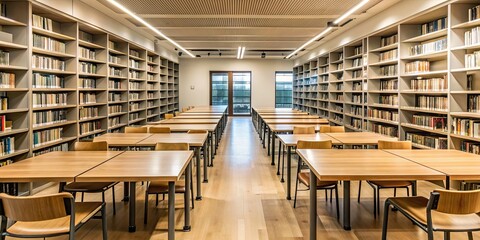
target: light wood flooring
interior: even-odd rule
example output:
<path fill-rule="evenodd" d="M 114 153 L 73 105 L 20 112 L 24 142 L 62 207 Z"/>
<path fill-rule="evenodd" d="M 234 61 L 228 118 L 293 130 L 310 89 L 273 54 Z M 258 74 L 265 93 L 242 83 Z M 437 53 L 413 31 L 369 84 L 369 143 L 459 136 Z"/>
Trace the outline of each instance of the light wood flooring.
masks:
<path fill-rule="evenodd" d="M 280 182 L 276 172 L 276 167 L 270 166 L 270 158 L 262 147 L 250 118 L 230 118 L 214 161 L 214 167 L 209 169 L 209 183 L 202 184 L 203 200 L 195 202 L 195 208 L 192 212 L 192 232 L 182 232 L 183 222 L 183 197 L 177 194 L 176 229 L 176 239 L 243 240 L 268 239 L 276 240 L 299 239 L 308 239 L 308 191 L 300 192 L 296 210 L 293 206 L 293 202 L 285 199 L 285 185 Z M 373 218 L 372 190 L 367 184 L 363 184 L 361 204 L 356 202 L 357 191 L 358 187 L 357 182 L 352 182 L 352 231 L 344 231 L 335 216 L 335 204 L 326 202 L 323 191 L 319 192 L 318 205 L 318 239 L 381 239 L 382 217 Z M 155 196 L 150 197 L 148 225 L 143 225 L 143 216 L 144 186 L 137 185 L 137 233 L 127 233 L 128 215 L 128 204 L 117 201 L 117 215 L 112 215 L 111 194 L 110 190 L 106 197 L 108 204 L 107 208 L 108 218 L 109 239 L 117 240 L 124 239 L 167 239 L 167 210 L 166 202 L 162 202 L 155 208 Z M 388 239 L 426 239 L 426 234 L 397 212 L 391 212 Z M 101 225 L 99 220 L 92 220 L 76 233 L 76 239 L 101 239 Z M 427 182 L 419 182 L 419 194 L 426 195 L 437 186 Z M 116 186 L 116 198 L 121 199 L 123 193 L 122 184 Z M 85 201 L 99 200 L 101 195 L 90 194 L 86 196 Z M 53 193 L 59 188 L 55 186 L 47 189 L 39 194 Z M 466 234 L 452 234 L 452 239 L 466 239 Z M 394 192 L 382 189 L 382 197 L 392 196 Z M 435 239 L 442 239 L 443 234 L 437 234 Z M 66 239 L 65 236 L 51 239 Z M 405 194 L 402 189 L 399 194 Z M 340 189 L 339 196 L 343 196 Z M 475 236 L 480 239 L 480 235 Z"/>

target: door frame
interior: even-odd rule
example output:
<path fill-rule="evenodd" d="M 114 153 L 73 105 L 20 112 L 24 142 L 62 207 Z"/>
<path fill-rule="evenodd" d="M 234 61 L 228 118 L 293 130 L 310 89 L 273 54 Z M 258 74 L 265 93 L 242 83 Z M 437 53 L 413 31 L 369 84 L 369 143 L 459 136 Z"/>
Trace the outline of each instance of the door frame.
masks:
<path fill-rule="evenodd" d="M 228 110 L 228 115 L 231 116 L 249 116 L 251 115 L 252 103 L 252 72 L 250 71 L 223 71 L 217 70 L 215 71 L 210 71 L 209 74 L 209 104 L 212 105 L 212 78 L 213 74 L 218 73 L 227 73 L 228 75 L 228 104 L 227 102 Z M 250 77 L 250 92 L 249 96 L 250 108 L 250 113 L 246 114 L 234 114 L 233 111 L 233 73 L 249 73 Z"/>

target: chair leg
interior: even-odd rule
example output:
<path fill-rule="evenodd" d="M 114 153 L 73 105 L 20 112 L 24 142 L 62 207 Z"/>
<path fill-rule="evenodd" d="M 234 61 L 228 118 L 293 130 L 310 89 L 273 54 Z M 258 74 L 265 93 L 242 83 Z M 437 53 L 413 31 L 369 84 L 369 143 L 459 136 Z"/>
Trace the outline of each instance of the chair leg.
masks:
<path fill-rule="evenodd" d="M 81 198 L 81 202 L 84 202 L 84 192 L 82 192 Z"/>
<path fill-rule="evenodd" d="M 103 205 L 102 210 L 101 208 L 102 220 L 102 228 L 103 240 L 107 240 L 108 239 L 107 234 L 108 230 L 107 232 L 107 227 L 106 210 L 106 205 Z"/>
<path fill-rule="evenodd" d="M 330 189 L 330 203 L 332 203 L 333 193 L 333 189 Z"/>
<path fill-rule="evenodd" d="M 408 198 L 410 195 L 409 191 L 409 187 L 406 187 L 406 192 Z"/>
<path fill-rule="evenodd" d="M 193 180 L 192 181 L 190 185 L 191 197 L 192 205 L 192 209 L 194 209 L 194 201 L 195 203 L 194 197 L 193 184 Z M 192 176 L 191 179 L 194 179 L 193 178 Z"/>
<path fill-rule="evenodd" d="M 362 182 L 360 179 L 359 184 L 358 193 L 358 197 L 357 202 L 360 203 L 361 194 L 361 190 Z"/>
<path fill-rule="evenodd" d="M 294 203 L 293 207 L 296 208 L 297 195 L 299 182 L 298 177 L 298 172 L 297 174 L 295 189 L 294 202 Z"/>
<path fill-rule="evenodd" d="M 158 207 L 159 199 L 159 194 L 156 194 L 156 207 Z"/>
<path fill-rule="evenodd" d="M 285 154 L 283 154 L 282 159 L 281 174 L 282 177 L 281 178 L 283 183 L 284 177 L 285 163 Z"/>
<path fill-rule="evenodd" d="M 113 210 L 113 214 L 116 215 L 116 209 L 115 194 L 115 190 L 113 185 L 112 188 L 112 198 Z"/>
<path fill-rule="evenodd" d="M 397 190 L 396 192 L 397 188 L 394 188 L 394 197 L 396 197 L 396 196 Z"/>
<path fill-rule="evenodd" d="M 444 233 L 444 240 L 450 240 L 450 232 L 446 231 Z"/>
<path fill-rule="evenodd" d="M 377 204 L 377 214 L 380 215 L 380 189 L 381 188 L 377 187 L 377 202 L 376 200 Z"/>
<path fill-rule="evenodd" d="M 148 214 L 148 193 L 149 192 L 145 191 L 145 196 L 144 211 L 144 224 L 147 224 Z"/>
<path fill-rule="evenodd" d="M 375 219 L 377 215 L 376 210 L 377 212 L 377 206 L 376 208 L 377 202 L 376 203 L 377 195 L 376 197 L 377 192 L 376 190 L 372 185 L 373 191 L 373 195 L 374 211 L 374 217 Z"/>
<path fill-rule="evenodd" d="M 389 210 L 390 203 L 388 199 L 385 202 L 383 223 L 382 230 L 382 240 L 386 240 L 387 238 L 388 219 L 389 213 L 388 208 Z"/>
<path fill-rule="evenodd" d="M 102 202 L 106 204 L 105 197 L 105 193 L 103 190 L 102 195 Z M 82 201 L 83 203 L 83 198 Z"/>
<path fill-rule="evenodd" d="M 327 189 L 323 190 L 325 191 L 325 199 L 327 203 L 328 201 L 328 190 Z"/>
<path fill-rule="evenodd" d="M 338 186 L 335 186 L 335 193 L 336 203 L 337 219 L 340 219 L 339 203 L 338 190 Z"/>
<path fill-rule="evenodd" d="M 6 225 L 8 224 L 7 222 L 7 218 L 4 216 L 0 216 L 0 238 L 1 240 L 5 240 L 6 236 L 2 234 L 6 232 Z"/>
<path fill-rule="evenodd" d="M 467 232 L 468 236 L 468 240 L 473 240 L 473 234 L 470 230 L 470 232 Z"/>
<path fill-rule="evenodd" d="M 281 154 L 282 150 L 281 152 L 282 146 L 281 141 L 279 141 L 278 157 L 277 168 L 277 175 L 280 175 L 280 162 Z"/>

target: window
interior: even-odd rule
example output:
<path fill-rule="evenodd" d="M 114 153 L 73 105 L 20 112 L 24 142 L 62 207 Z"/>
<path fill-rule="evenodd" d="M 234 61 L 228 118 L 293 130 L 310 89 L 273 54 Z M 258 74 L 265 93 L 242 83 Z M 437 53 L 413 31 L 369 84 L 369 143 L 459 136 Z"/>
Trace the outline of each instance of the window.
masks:
<path fill-rule="evenodd" d="M 278 108 L 291 108 L 294 106 L 292 105 L 293 99 L 293 73 L 291 72 L 276 72 L 275 75 L 275 107 Z"/>
<path fill-rule="evenodd" d="M 243 71 L 210 71 L 211 85 L 211 97 L 210 101 L 211 105 L 227 105 L 229 110 L 229 115 L 249 115 L 251 111 L 251 72 Z"/>

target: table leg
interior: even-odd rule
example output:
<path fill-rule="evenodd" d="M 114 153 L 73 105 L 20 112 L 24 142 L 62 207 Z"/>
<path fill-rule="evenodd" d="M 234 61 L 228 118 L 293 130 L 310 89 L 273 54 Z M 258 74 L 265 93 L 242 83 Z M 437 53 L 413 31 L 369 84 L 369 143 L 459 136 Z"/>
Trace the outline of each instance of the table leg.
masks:
<path fill-rule="evenodd" d="M 201 169 L 200 152 L 200 147 L 196 147 L 195 149 L 195 153 L 196 163 L 197 164 L 196 168 L 197 172 L 196 171 L 197 177 L 196 175 L 197 193 L 196 200 L 200 200 L 202 199 L 201 192 Z M 186 187 L 186 191 L 189 191 L 188 187 L 187 189 Z"/>
<path fill-rule="evenodd" d="M 130 192 L 129 211 L 129 232 L 135 232 L 136 230 L 136 226 L 135 222 L 136 214 L 135 209 L 136 211 L 136 182 L 130 182 L 130 188 L 129 192 Z"/>
<path fill-rule="evenodd" d="M 175 182 L 172 181 L 168 183 L 168 233 L 168 240 L 174 240 L 175 238 Z M 187 192 L 190 189 L 186 189 Z"/>
<path fill-rule="evenodd" d="M 266 126 L 267 125 L 263 124 L 262 131 L 262 137 L 263 135 L 262 140 L 263 148 L 265 148 L 265 138 L 266 130 Z"/>
<path fill-rule="evenodd" d="M 450 188 L 450 177 L 448 176 L 446 176 L 446 180 L 445 187 L 448 191 Z M 412 187 L 412 196 L 413 194 L 413 185 Z"/>
<path fill-rule="evenodd" d="M 204 174 L 204 179 L 203 181 L 204 183 L 208 183 L 208 155 L 209 157 L 208 151 L 208 147 L 206 142 L 205 145 L 203 147 L 204 167 L 203 166 Z"/>
<path fill-rule="evenodd" d="M 184 220 L 184 225 L 183 230 L 186 231 L 191 231 L 190 216 L 190 198 L 194 196 L 190 196 L 190 192 L 192 180 L 192 163 L 190 162 L 187 166 L 185 174 L 185 183 L 184 204 L 184 215 L 185 213 Z"/>
<path fill-rule="evenodd" d="M 66 185 L 66 182 L 60 182 L 59 185 L 59 193 L 63 192 Z"/>
<path fill-rule="evenodd" d="M 417 196 L 417 182 L 416 180 L 412 182 L 412 196 Z"/>
<path fill-rule="evenodd" d="M 271 136 L 270 128 L 267 127 L 267 156 L 270 156 Z"/>
<path fill-rule="evenodd" d="M 288 146 L 287 149 L 287 183 L 287 200 L 291 200 L 291 150 L 292 150 L 291 146 Z M 283 181 L 283 178 L 282 179 Z"/>
<path fill-rule="evenodd" d="M 213 132 L 209 132 L 209 138 L 210 144 L 209 142 L 210 152 L 210 165 L 208 166 L 213 167 L 214 152 L 213 149 Z"/>
<path fill-rule="evenodd" d="M 124 196 L 122 200 L 123 201 L 127 202 L 128 200 L 129 202 L 129 184 L 128 182 L 124 182 Z"/>
<path fill-rule="evenodd" d="M 271 131 L 271 132 L 272 137 L 271 135 L 272 140 L 270 141 L 272 141 L 271 154 L 272 160 L 271 165 L 275 165 L 275 145 L 276 137 L 275 132 Z"/>
<path fill-rule="evenodd" d="M 343 209 L 344 207 L 343 218 L 343 224 L 344 230 L 351 230 L 350 215 L 350 181 L 344 181 L 343 183 L 344 191 L 343 202 L 344 200 Z"/>
<path fill-rule="evenodd" d="M 310 227 L 310 240 L 316 240 L 316 234 L 317 214 L 317 178 L 315 174 L 310 174 L 310 190 L 309 188 L 310 196 L 310 209 L 309 213 L 310 217 L 310 223 L 309 221 Z"/>

